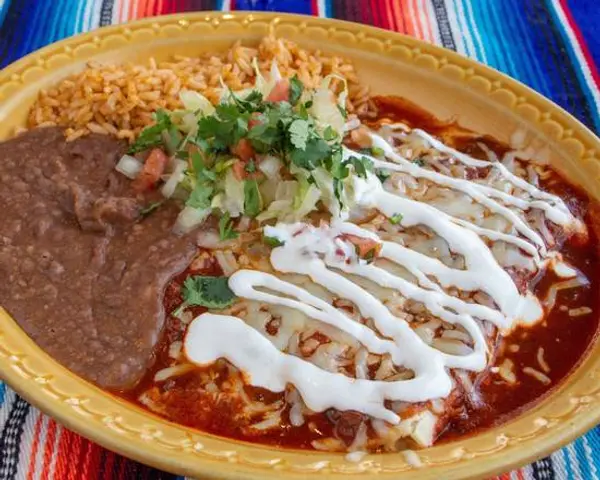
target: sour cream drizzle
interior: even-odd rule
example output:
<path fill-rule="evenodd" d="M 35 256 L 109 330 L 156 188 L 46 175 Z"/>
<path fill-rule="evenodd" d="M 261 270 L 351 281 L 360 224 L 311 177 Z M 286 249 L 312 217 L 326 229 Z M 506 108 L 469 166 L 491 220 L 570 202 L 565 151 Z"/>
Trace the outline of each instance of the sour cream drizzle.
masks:
<path fill-rule="evenodd" d="M 331 225 L 283 224 L 265 228 L 265 234 L 285 243 L 272 250 L 270 261 L 277 272 L 305 275 L 337 296 L 354 302 L 363 318 L 370 318 L 381 335 L 304 289 L 265 272 L 240 269 L 229 278 L 229 286 L 237 296 L 264 303 L 297 309 L 309 317 L 337 328 L 354 337 L 371 352 L 390 355 L 394 363 L 413 370 L 414 379 L 386 382 L 352 378 L 323 370 L 304 359 L 281 352 L 264 336 L 237 317 L 207 313 L 196 318 L 189 327 L 184 342 L 184 351 L 190 361 L 202 365 L 226 358 L 245 373 L 250 384 L 281 393 L 288 383 L 295 385 L 309 409 L 319 412 L 332 407 L 341 410 L 355 410 L 396 424 L 400 417 L 385 407 L 384 400 L 418 402 L 447 396 L 453 390 L 448 368 L 480 371 L 485 368 L 487 351 L 486 339 L 476 319 L 489 321 L 505 332 L 519 322 L 531 323 L 541 318 L 543 311 L 537 299 L 530 293 L 521 295 L 510 276 L 498 263 L 483 238 L 505 241 L 517 246 L 537 260 L 548 255 L 543 240 L 510 206 L 520 209 L 539 208 L 554 222 L 566 228 L 582 228 L 559 198 L 541 191 L 494 163 L 508 181 L 531 196 L 531 200 L 522 199 L 485 185 L 447 176 L 420 167 L 399 156 L 383 138 L 372 133 L 373 142 L 395 163 L 372 159 L 377 168 L 403 172 L 460 191 L 510 222 L 522 237 L 486 229 L 449 215 L 430 205 L 387 192 L 375 175 L 352 179 L 357 206 L 377 209 L 390 218 L 400 212 L 402 227 L 426 226 L 447 242 L 452 252 L 464 256 L 465 270 L 450 268 L 440 261 L 393 242 L 383 241 L 374 233 L 351 223 L 334 220 Z M 472 338 L 473 350 L 465 355 L 450 355 L 433 348 L 422 340 L 404 319 L 394 316 L 381 301 L 345 275 L 360 276 L 382 287 L 396 290 L 404 297 L 420 302 L 435 316 L 451 324 L 462 326 Z M 403 267 L 417 279 L 414 283 L 358 258 L 352 246 L 345 238 L 346 233 L 381 242 L 380 257 Z M 498 309 L 467 302 L 446 293 L 440 286 L 457 288 L 467 292 L 482 291 L 491 297 Z M 421 133 L 434 147 L 471 166 L 489 166 L 493 163 L 475 159 L 447 147 L 429 135 Z M 357 154 L 347 149 L 345 155 Z"/>

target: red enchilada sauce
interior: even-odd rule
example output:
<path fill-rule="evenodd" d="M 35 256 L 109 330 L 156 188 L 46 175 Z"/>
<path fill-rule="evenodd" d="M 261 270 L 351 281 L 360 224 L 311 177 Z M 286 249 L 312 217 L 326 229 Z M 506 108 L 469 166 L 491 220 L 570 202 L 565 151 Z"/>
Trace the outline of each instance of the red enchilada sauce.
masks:
<path fill-rule="evenodd" d="M 446 414 L 450 419 L 437 441 L 449 441 L 508 420 L 541 399 L 557 387 L 582 359 L 598 332 L 600 311 L 598 277 L 599 266 L 598 236 L 600 229 L 600 208 L 590 203 L 586 196 L 567 184 L 555 174 L 540 184 L 543 189 L 563 197 L 572 211 L 582 214 L 589 229 L 589 240 L 581 244 L 578 238 L 567 239 L 560 250 L 566 262 L 581 272 L 590 281 L 587 286 L 559 291 L 554 306 L 542 322 L 530 327 L 519 327 L 506 337 L 500 339 L 486 373 L 479 376 L 472 392 L 468 395 L 453 395 L 453 405 Z M 364 416 L 356 412 L 339 412 L 331 410 L 310 417 L 302 426 L 294 427 L 289 424 L 289 406 L 285 407 L 282 427 L 260 433 L 253 433 L 247 429 L 248 423 L 240 419 L 241 403 L 238 397 L 208 393 L 200 380 L 199 372 L 209 375 L 218 387 L 227 386 L 229 372 L 226 362 L 218 361 L 215 365 L 172 378 L 157 386 L 152 381 L 156 372 L 170 365 L 169 346 L 173 341 L 182 340 L 186 326 L 173 316 L 169 316 L 162 340 L 156 351 L 156 363 L 135 389 L 117 394 L 139 404 L 140 395 L 153 391 L 170 394 L 161 397 L 163 411 L 158 413 L 175 422 L 215 434 L 236 439 L 297 448 L 310 448 L 313 440 L 333 436 L 350 445 Z M 476 137 L 464 129 L 464 143 L 455 134 L 463 130 L 454 123 L 442 123 L 406 100 L 380 96 L 376 101 L 379 108 L 379 119 L 386 118 L 423 129 L 443 139 L 445 131 L 452 128 L 454 147 L 475 157 L 481 157 L 483 153 L 476 143 L 481 141 L 500 156 L 507 151 L 507 147 L 488 137 Z M 217 275 L 222 273 L 213 258 L 211 263 L 198 270 L 190 269 L 174 278 L 166 290 L 164 300 L 165 312 L 173 312 L 181 303 L 181 286 L 186 277 L 192 274 Z M 562 280 L 547 271 L 527 284 L 539 298 L 544 298 L 552 284 Z M 270 403 L 285 400 L 285 395 L 246 385 L 243 390 L 250 399 Z M 513 362 L 517 382 L 510 386 L 497 375 L 497 367 L 506 360 Z M 522 371 L 528 367 L 540 371 L 551 381 L 547 384 Z M 591 311 L 583 315 L 571 316 L 569 310 L 587 306 Z M 195 317 L 205 310 L 197 307 L 190 309 Z M 368 436 L 375 436 L 369 424 Z"/>

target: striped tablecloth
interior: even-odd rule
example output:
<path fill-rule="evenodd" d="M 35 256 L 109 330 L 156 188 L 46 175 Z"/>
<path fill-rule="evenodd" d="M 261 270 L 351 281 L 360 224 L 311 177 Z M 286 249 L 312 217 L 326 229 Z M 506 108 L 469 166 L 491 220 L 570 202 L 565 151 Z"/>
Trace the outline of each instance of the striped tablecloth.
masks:
<path fill-rule="evenodd" d="M 596 132 L 600 131 L 600 78 L 597 67 L 600 63 L 600 0 L 0 0 L 0 64 L 4 66 L 26 54 L 59 39 L 102 26 L 155 15 L 198 10 L 269 10 L 300 13 L 351 20 L 401 32 L 454 50 L 488 64 L 524 82 L 565 108 Z M 41 413 L 0 382 L 0 480 L 25 479 L 89 480 L 98 479 L 170 479 L 174 476 L 137 463 L 105 450 L 69 431 Z M 600 466 L 600 426 L 567 447 L 536 463 L 498 477 L 502 479 L 598 479 Z"/>

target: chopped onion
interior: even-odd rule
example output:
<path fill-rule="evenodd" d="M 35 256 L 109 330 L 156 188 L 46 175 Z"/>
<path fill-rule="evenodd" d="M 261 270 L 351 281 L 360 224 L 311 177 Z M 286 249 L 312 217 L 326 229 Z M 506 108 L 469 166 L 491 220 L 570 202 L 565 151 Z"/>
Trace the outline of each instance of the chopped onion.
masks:
<path fill-rule="evenodd" d="M 178 235 L 182 235 L 188 233 L 203 223 L 212 210 L 208 209 L 201 210 L 186 206 L 179 214 L 173 228 L 173 232 Z"/>
<path fill-rule="evenodd" d="M 172 173 L 168 178 L 161 190 L 162 195 L 166 198 L 170 198 L 174 193 L 176 189 L 178 184 L 182 181 L 184 177 L 184 173 L 187 166 L 186 162 L 177 158 L 175 165 L 175 167 Z"/>
<path fill-rule="evenodd" d="M 211 115 L 215 110 L 214 106 L 211 103 L 206 97 L 199 93 L 195 91 L 189 90 L 182 90 L 179 95 L 181 101 L 185 109 L 190 110 L 196 113 L 201 113 L 204 115 Z"/>
<path fill-rule="evenodd" d="M 276 82 L 282 79 L 282 77 L 277 65 L 277 62 L 273 59 L 270 70 L 270 79 L 272 82 Z"/>
<path fill-rule="evenodd" d="M 134 157 L 129 155 L 123 155 L 114 168 L 119 172 L 131 179 L 135 179 L 143 168 L 143 163 Z"/>
<path fill-rule="evenodd" d="M 261 172 L 265 174 L 268 179 L 277 179 L 280 177 L 279 172 L 283 163 L 276 157 L 271 155 L 267 155 L 261 159 L 258 167 Z"/>

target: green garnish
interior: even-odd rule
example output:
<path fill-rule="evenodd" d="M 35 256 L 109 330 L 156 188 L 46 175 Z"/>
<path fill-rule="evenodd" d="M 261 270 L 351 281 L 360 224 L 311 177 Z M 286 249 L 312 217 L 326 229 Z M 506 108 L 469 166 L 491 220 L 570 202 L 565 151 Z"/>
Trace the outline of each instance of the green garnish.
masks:
<path fill-rule="evenodd" d="M 379 169 L 376 173 L 376 175 L 382 183 L 386 181 L 390 176 L 390 173 L 386 171 L 380 170 Z"/>
<path fill-rule="evenodd" d="M 229 212 L 225 212 L 222 216 L 219 221 L 219 232 L 221 240 L 227 240 L 234 239 L 238 237 L 238 233 L 233 230 L 233 224 L 230 218 Z"/>
<path fill-rule="evenodd" d="M 420 157 L 415 159 L 411 162 L 413 163 L 419 166 L 419 167 L 423 167 L 425 164 L 424 158 Z"/>
<path fill-rule="evenodd" d="M 129 154 L 133 154 L 144 151 L 157 146 L 164 145 L 164 141 L 163 132 L 167 132 L 174 126 L 169 115 L 165 110 L 159 109 L 153 115 L 155 120 L 155 124 L 144 129 L 139 135 L 136 141 L 129 147 L 128 152 Z"/>
<path fill-rule="evenodd" d="M 262 210 L 262 201 L 257 181 L 255 180 L 246 180 L 244 183 L 244 213 L 252 218 L 256 217 Z"/>
<path fill-rule="evenodd" d="M 189 276 L 185 281 L 182 288 L 182 295 L 185 306 L 201 306 L 213 309 L 220 309 L 228 307 L 235 301 L 236 297 L 228 285 L 228 278 L 223 276 L 219 277 L 209 276 L 198 276 Z"/>
<path fill-rule="evenodd" d="M 378 147 L 371 147 L 371 154 L 374 156 L 384 156 L 384 152 L 385 153 L 383 149 Z"/>
<path fill-rule="evenodd" d="M 297 104 L 304 90 L 304 86 L 298 78 L 296 74 L 295 76 L 290 79 L 289 92 L 289 102 L 293 107 Z"/>
<path fill-rule="evenodd" d="M 265 244 L 273 248 L 275 248 L 284 245 L 285 242 L 283 242 L 277 238 L 268 236 L 263 236 L 263 240 Z"/>
<path fill-rule="evenodd" d="M 152 202 L 144 207 L 140 210 L 140 214 L 141 218 L 145 218 L 148 216 L 161 206 L 164 202 L 164 201 L 165 200 L 161 201 Z"/>
<path fill-rule="evenodd" d="M 256 166 L 254 162 L 254 160 L 250 160 L 246 165 L 245 167 L 245 171 L 248 173 L 252 173 L 256 172 Z"/>
<path fill-rule="evenodd" d="M 390 223 L 394 224 L 392 225 L 396 225 L 398 224 L 402 221 L 403 217 L 404 216 L 400 213 L 396 213 L 391 217 L 389 219 Z"/>

